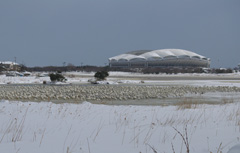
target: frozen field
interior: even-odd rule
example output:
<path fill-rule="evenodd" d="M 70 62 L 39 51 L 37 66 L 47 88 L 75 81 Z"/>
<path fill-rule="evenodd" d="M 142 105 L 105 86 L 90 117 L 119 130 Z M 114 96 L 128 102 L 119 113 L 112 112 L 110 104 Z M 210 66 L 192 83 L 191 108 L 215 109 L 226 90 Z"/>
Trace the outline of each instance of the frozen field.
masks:
<path fill-rule="evenodd" d="M 183 139 L 188 143 L 190 153 L 221 153 L 219 152 L 227 153 L 232 147 L 240 144 L 240 101 L 238 92 L 231 93 L 218 92 L 214 93 L 206 93 L 205 98 L 214 100 L 214 103 L 198 103 L 202 97 L 199 94 L 194 101 L 190 98 L 176 99 L 176 103 L 165 103 L 165 105 L 118 105 L 93 104 L 91 101 L 78 104 L 68 103 L 64 103 L 58 104 L 50 102 L 35 102 L 29 101 L 25 102 L 17 101 L 0 100 L 0 152 L 7 153 L 112 153 L 161 153 L 186 152 L 187 148 Z M 211 79 L 176 80 L 164 80 L 148 79 L 155 75 L 149 75 L 122 73 L 115 73 L 107 80 L 113 84 L 138 84 L 142 80 L 148 85 L 173 86 L 185 85 L 194 86 L 214 86 L 240 87 L 239 74 L 225 75 L 219 77 L 228 79 L 211 80 L 217 75 L 212 76 L 201 74 Z M 10 77 L 0 76 L 0 84 L 16 84 L 42 84 L 42 81 L 50 81 L 48 77 Z M 82 73 L 75 73 L 68 74 L 68 80 L 67 84 L 86 84 L 88 79 L 92 78 L 93 74 Z M 179 76 L 193 77 L 190 74 L 179 74 Z M 141 100 L 141 103 L 147 103 L 151 104 L 150 100 Z M 129 80 L 127 75 L 132 76 L 136 75 L 136 78 L 132 77 Z M 147 79 L 139 80 L 139 77 Z M 176 74 L 171 77 L 178 77 Z"/>
<path fill-rule="evenodd" d="M 240 103 L 230 103 L 222 105 L 194 104 L 182 104 L 171 106 L 124 106 L 102 105 L 92 104 L 88 102 L 81 104 L 56 104 L 49 102 L 34 103 L 34 102 L 0 101 L 0 152 L 15 153 L 84 153 L 134 153 L 132 152 L 151 153 L 155 150 L 160 153 L 165 152 L 173 152 L 173 147 L 176 152 L 186 152 L 186 148 L 182 138 L 177 132 L 176 129 L 186 137 L 185 129 L 187 125 L 187 134 L 190 152 L 198 153 L 211 152 L 217 152 L 219 151 L 226 152 L 233 146 L 240 143 Z"/>

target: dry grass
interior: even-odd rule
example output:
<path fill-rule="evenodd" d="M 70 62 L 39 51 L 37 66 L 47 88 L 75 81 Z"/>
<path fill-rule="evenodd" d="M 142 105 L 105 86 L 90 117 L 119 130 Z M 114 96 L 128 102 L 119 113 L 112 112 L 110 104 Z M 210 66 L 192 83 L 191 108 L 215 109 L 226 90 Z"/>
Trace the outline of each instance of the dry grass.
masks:
<path fill-rule="evenodd" d="M 184 130 L 185 134 L 182 133 L 175 128 L 173 127 L 176 132 L 180 135 L 185 145 L 187 152 L 188 153 L 190 153 L 189 143 L 188 136 L 187 126 L 186 124 L 185 131 Z M 174 152 L 174 148 L 172 144 L 172 146 Z"/>
<path fill-rule="evenodd" d="M 177 110 L 192 109 L 196 109 L 197 107 L 198 104 L 199 106 L 198 101 L 191 99 L 184 99 L 184 100 L 179 102 L 175 104 L 177 106 Z"/>
<path fill-rule="evenodd" d="M 233 103 L 235 101 L 232 99 L 226 98 L 222 98 L 222 104 L 224 104 Z"/>
<path fill-rule="evenodd" d="M 4 138 L 8 133 L 12 133 L 12 136 L 11 141 L 14 142 L 21 141 L 22 139 L 23 130 L 26 117 L 28 110 L 28 108 L 27 108 L 22 118 L 18 124 L 18 118 L 14 118 L 10 121 L 8 126 L 7 127 L 4 131 L 5 131 L 0 141 L 0 143 L 2 142 Z"/>
<path fill-rule="evenodd" d="M 129 143 L 133 143 L 136 148 L 142 144 L 146 145 L 147 149 L 156 153 L 163 150 L 155 144 L 151 144 L 152 140 L 160 133 L 159 138 L 159 143 L 164 142 L 162 143 L 171 144 L 170 152 L 179 151 L 179 145 L 174 146 L 174 143 L 170 143 L 176 138 L 175 143 L 179 143 L 182 142 L 182 146 L 181 150 L 187 148 L 187 153 L 189 153 L 191 148 L 189 150 L 189 142 L 191 142 L 191 137 L 196 125 L 204 126 L 204 122 L 209 121 L 208 117 L 209 117 L 215 108 L 210 106 L 211 109 L 207 112 L 205 118 L 205 108 L 207 111 L 209 107 L 205 107 L 206 105 L 197 104 L 195 100 L 185 100 L 176 104 L 177 107 L 171 108 L 169 112 L 163 113 L 159 113 L 160 111 L 155 106 L 150 109 L 146 109 L 147 113 L 140 118 L 138 117 L 142 115 L 137 115 L 138 110 L 132 110 L 132 107 L 124 109 L 114 109 L 117 107 L 113 107 L 109 114 L 113 115 L 109 119 L 109 125 L 112 126 L 115 133 L 121 134 L 122 144 Z M 94 143 L 98 143 L 98 139 L 103 136 L 104 128 L 108 126 L 104 118 L 99 118 L 99 123 L 92 129 L 92 133 L 83 138 L 84 140 L 81 145 L 86 147 L 85 152 L 94 152 Z M 4 135 L 0 139 L 0 144 L 3 140 L 5 135 L 13 135 L 11 142 L 21 141 L 23 133 L 23 127 L 28 110 L 22 113 L 20 120 L 16 123 L 15 119 L 9 122 L 3 131 Z M 53 117 L 52 114 L 56 114 L 56 117 L 63 120 L 71 114 L 74 119 L 78 120 L 89 116 L 83 116 L 79 117 L 79 115 L 83 115 L 80 108 L 70 112 L 68 107 L 63 105 L 59 105 L 58 109 L 54 110 L 51 103 L 46 110 L 46 119 Z M 213 118 L 214 122 L 219 123 L 223 117 L 229 121 L 229 124 L 235 124 L 240 127 L 240 107 L 235 107 L 230 113 L 227 108 L 230 104 L 220 106 L 223 113 L 223 115 L 215 118 Z M 75 126 L 73 122 L 69 128 L 66 136 L 63 140 L 63 152 L 71 153 L 75 152 L 76 146 L 79 146 L 79 136 L 77 141 L 73 135 Z M 43 147 L 45 143 L 41 145 L 42 141 L 44 142 L 48 133 L 43 127 L 44 130 L 37 139 L 37 133 L 33 131 L 33 136 L 30 140 L 40 142 L 39 147 Z M 165 127 L 176 127 L 174 129 L 176 134 L 173 139 L 167 131 L 158 132 Z M 214 152 L 221 153 L 224 147 L 222 144 L 215 146 Z M 189 134 L 188 131 L 187 126 L 181 132 L 178 128 L 188 124 L 190 128 L 191 126 Z M 94 112 L 94 117 L 98 116 L 102 111 L 98 111 Z M 226 103 L 231 103 L 231 100 L 226 100 Z M 96 106 L 89 106 L 89 109 Z M 210 152 L 213 149 L 208 147 Z M 32 110 L 29 109 L 29 114 Z M 72 141 L 70 144 L 67 142 Z M 43 111 L 41 107 L 40 111 Z M 192 109 L 198 109 L 196 110 L 190 110 Z"/>
<path fill-rule="evenodd" d="M 178 107 L 177 108 L 176 110 L 192 109 L 194 109 L 199 108 L 197 107 L 203 104 L 216 105 L 222 104 L 221 105 L 227 104 L 234 103 L 234 99 L 232 98 L 222 98 L 219 102 L 211 103 L 213 102 L 204 101 L 200 101 L 196 99 L 189 98 L 185 98 L 185 99 L 181 101 L 174 104 L 174 105 Z"/>
<path fill-rule="evenodd" d="M 46 129 L 47 128 L 45 128 L 42 134 L 40 142 L 39 147 L 41 146 L 42 142 Z"/>

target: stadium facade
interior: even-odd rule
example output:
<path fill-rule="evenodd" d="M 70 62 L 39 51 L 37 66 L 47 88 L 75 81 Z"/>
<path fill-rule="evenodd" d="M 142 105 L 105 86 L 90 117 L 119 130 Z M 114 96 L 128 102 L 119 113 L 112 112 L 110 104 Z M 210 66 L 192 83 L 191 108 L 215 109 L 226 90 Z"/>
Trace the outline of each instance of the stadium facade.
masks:
<path fill-rule="evenodd" d="M 210 67 L 210 58 L 206 58 L 206 57 L 190 51 L 179 49 L 162 49 L 160 50 L 141 50 L 129 52 L 116 56 L 109 58 L 109 66 L 112 67 L 133 68 L 138 68 L 157 67 L 206 67 Z"/>

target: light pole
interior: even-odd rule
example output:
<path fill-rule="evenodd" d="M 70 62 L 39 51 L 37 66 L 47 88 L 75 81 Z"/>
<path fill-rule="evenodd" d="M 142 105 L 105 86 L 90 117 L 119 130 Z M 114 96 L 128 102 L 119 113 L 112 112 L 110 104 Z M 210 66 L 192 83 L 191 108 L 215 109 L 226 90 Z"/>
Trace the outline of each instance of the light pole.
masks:
<path fill-rule="evenodd" d="M 83 64 L 83 62 L 81 62 L 81 66 L 82 72 L 84 71 Z"/>

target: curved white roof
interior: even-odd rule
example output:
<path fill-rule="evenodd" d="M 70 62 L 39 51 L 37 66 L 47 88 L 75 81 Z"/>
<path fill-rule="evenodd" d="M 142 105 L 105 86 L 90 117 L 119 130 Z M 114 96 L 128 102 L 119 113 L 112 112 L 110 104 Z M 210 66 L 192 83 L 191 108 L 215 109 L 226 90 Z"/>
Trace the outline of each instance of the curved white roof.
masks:
<path fill-rule="evenodd" d="M 109 58 L 110 61 L 129 61 L 136 60 L 138 59 L 142 61 L 143 60 L 157 60 L 166 58 L 194 58 L 206 60 L 206 59 L 209 60 L 209 59 L 203 56 L 190 51 L 185 50 L 181 49 L 163 49 L 159 50 L 154 50 L 143 53 L 139 55 L 133 54 L 131 54 L 131 52 L 123 54 Z"/>

